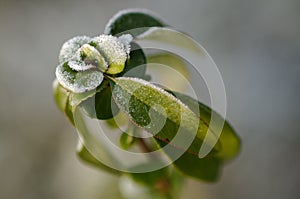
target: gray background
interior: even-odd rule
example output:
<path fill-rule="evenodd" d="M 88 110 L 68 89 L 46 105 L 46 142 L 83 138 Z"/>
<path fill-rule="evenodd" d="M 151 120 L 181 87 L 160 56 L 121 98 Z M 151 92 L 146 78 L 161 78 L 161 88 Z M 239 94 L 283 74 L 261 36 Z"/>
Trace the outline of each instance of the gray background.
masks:
<path fill-rule="evenodd" d="M 73 36 L 82 34 L 95 35 L 102 33 L 105 24 L 114 13 L 121 9 L 131 7 L 144 7 L 152 10 L 160 15 L 173 26 L 190 34 L 206 48 L 217 64 L 223 76 L 228 96 L 228 117 L 243 140 L 242 152 L 238 158 L 226 167 L 220 181 L 215 184 L 206 184 L 189 179 L 181 198 L 205 198 L 209 199 L 220 198 L 227 199 L 236 198 L 251 199 L 256 198 L 291 199 L 300 197 L 299 187 L 300 182 L 299 133 L 300 108 L 299 104 L 300 50 L 300 1 L 296 0 L 186 0 L 137 0 L 99 1 L 93 0 L 11 1 L 0 0 L 0 91 L 1 95 L 0 112 L 0 199 L 59 198 L 117 198 L 117 179 L 82 164 L 76 159 L 75 152 L 77 137 L 76 132 L 54 105 L 52 97 L 52 82 L 58 59 L 58 53 L 62 43 Z"/>

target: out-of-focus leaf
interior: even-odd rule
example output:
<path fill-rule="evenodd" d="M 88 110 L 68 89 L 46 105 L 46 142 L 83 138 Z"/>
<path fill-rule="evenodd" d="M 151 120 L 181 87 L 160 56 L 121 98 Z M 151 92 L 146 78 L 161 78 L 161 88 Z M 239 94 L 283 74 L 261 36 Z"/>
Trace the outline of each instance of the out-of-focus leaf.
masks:
<path fill-rule="evenodd" d="M 148 27 L 161 27 L 166 26 L 164 22 L 156 16 L 150 11 L 143 9 L 126 9 L 120 11 L 112 17 L 105 27 L 105 29 L 104 33 L 107 34 L 115 35 L 129 30 L 134 30 L 129 32 L 127 32 L 134 36 L 138 35 L 142 33 L 147 30 Z"/>
<path fill-rule="evenodd" d="M 154 41 L 159 42 L 163 44 L 173 45 L 181 48 L 190 50 L 197 53 L 199 56 L 203 56 L 203 55 L 207 56 L 207 52 L 194 40 L 186 34 L 170 28 L 166 27 L 153 27 L 148 30 L 142 34 L 137 37 L 135 41 L 138 43 L 141 41 Z"/>
<path fill-rule="evenodd" d="M 136 144 L 136 138 L 134 136 L 130 135 L 125 132 L 124 131 L 120 137 L 120 145 L 123 149 L 127 150 L 133 146 L 134 144 L 135 142 Z"/>
<path fill-rule="evenodd" d="M 189 108 L 173 96 L 162 89 L 143 80 L 135 78 L 120 77 L 111 80 L 112 89 L 112 93 L 117 105 L 129 116 L 134 123 L 150 133 L 154 134 L 154 137 L 168 144 L 175 136 L 179 129 L 181 133 L 182 139 L 177 139 L 172 141 L 172 145 L 182 150 L 182 153 L 188 153 L 193 154 L 196 158 L 205 136 L 209 138 L 208 142 L 203 144 L 210 146 L 211 143 L 217 143 L 216 145 L 212 145 L 213 152 L 220 150 L 220 146 L 216 139 L 214 133 L 210 131 L 204 123 L 200 121 L 200 118 L 193 113 Z M 187 143 L 188 139 L 190 142 Z"/>
<path fill-rule="evenodd" d="M 183 184 L 183 180 L 182 175 L 177 172 L 177 171 L 170 167 L 166 167 L 161 169 L 154 171 L 142 173 L 128 173 L 127 177 L 128 175 L 127 183 L 132 183 L 136 189 L 140 189 L 144 191 L 143 196 L 151 198 L 172 199 L 179 198 L 179 194 L 181 190 Z M 146 164 L 143 164 L 136 167 L 146 168 L 150 163 Z M 134 194 L 128 190 L 127 191 L 128 195 L 132 193 L 131 198 L 133 197 L 135 198 Z M 126 187 L 121 187 L 121 190 L 125 188 Z M 155 165 L 155 162 L 151 163 Z M 140 169 L 138 168 L 132 168 L 135 169 Z"/>
<path fill-rule="evenodd" d="M 59 109 L 63 112 L 65 111 L 65 108 L 67 103 L 68 97 L 70 92 L 65 89 L 65 88 L 61 86 L 57 80 L 54 80 L 53 84 L 53 88 L 54 98 L 55 102 Z"/>
<path fill-rule="evenodd" d="M 189 77 L 190 79 L 189 74 L 185 62 L 178 56 L 174 54 L 163 52 L 164 53 L 153 54 L 147 55 L 147 64 L 148 70 L 150 70 L 155 75 L 156 79 L 158 79 L 160 83 L 166 87 L 171 88 L 175 90 L 181 91 L 186 89 L 188 83 Z"/>
<path fill-rule="evenodd" d="M 174 164 L 173 165 L 181 172 L 185 175 L 204 181 L 209 182 L 213 182 L 217 180 L 219 176 L 222 161 L 219 158 L 211 156 L 208 156 L 200 159 L 200 158 L 192 154 L 188 153 L 185 153 L 172 163 Z M 170 151 L 165 151 L 167 155 L 173 156 L 171 154 L 175 152 L 173 151 L 180 150 L 175 147 Z M 157 139 L 156 138 L 156 142 L 162 147 L 163 147 L 167 144 L 163 142 Z"/>
<path fill-rule="evenodd" d="M 88 164 L 106 171 L 113 174 L 119 174 L 121 173 L 117 170 L 111 168 L 105 165 L 94 157 L 86 148 L 79 140 L 77 151 L 77 156 L 84 162 Z"/>
<path fill-rule="evenodd" d="M 59 109 L 66 115 L 68 119 L 71 123 L 73 125 L 74 125 L 72 109 L 72 107 L 69 103 L 69 97 L 71 93 L 59 84 L 57 80 L 55 80 L 53 84 L 54 96 L 55 101 Z"/>

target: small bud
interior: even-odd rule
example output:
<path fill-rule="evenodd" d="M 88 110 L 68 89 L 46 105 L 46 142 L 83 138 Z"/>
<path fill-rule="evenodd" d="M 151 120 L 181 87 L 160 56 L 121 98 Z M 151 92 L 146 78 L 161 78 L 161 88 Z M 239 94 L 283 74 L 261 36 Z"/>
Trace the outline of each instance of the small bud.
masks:
<path fill-rule="evenodd" d="M 92 46 L 88 44 L 84 44 L 79 50 L 79 55 L 81 60 L 87 65 L 92 65 L 98 68 L 101 72 L 105 72 L 107 70 L 108 66 L 108 65 L 104 58 L 99 52 L 97 49 Z"/>

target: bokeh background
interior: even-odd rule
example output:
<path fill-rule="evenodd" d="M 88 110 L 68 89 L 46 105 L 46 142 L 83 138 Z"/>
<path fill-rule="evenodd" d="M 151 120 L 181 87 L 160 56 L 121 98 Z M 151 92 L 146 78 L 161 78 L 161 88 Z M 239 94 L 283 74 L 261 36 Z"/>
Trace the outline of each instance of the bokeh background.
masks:
<path fill-rule="evenodd" d="M 185 186 L 181 198 L 222 199 L 242 198 L 247 199 L 274 198 L 300 199 L 300 157 L 299 153 L 300 137 L 299 130 L 300 104 L 300 0 L 185 0 L 105 0 L 101 1 L 91 0 L 53 0 L 49 1 L 27 0 L 0 0 L 0 135 L 0 199 L 66 198 L 79 199 L 118 198 L 118 179 L 110 175 L 81 164 L 76 157 L 75 152 L 77 141 L 76 131 L 54 105 L 52 94 L 52 83 L 57 62 L 59 49 L 64 41 L 76 35 L 96 35 L 102 32 L 107 21 L 118 10 L 131 7 L 141 7 L 150 9 L 162 16 L 169 24 L 190 34 L 205 47 L 218 65 L 223 77 L 227 91 L 228 103 L 228 118 L 235 127 L 243 142 L 242 152 L 238 158 L 226 167 L 219 182 L 214 184 L 207 184 L 190 179 Z"/>

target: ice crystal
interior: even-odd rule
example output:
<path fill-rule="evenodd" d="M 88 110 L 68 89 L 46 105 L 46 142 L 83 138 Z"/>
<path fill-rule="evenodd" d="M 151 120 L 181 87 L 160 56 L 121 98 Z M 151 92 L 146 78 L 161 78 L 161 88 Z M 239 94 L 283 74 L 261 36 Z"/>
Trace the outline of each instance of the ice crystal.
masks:
<path fill-rule="evenodd" d="M 118 37 L 118 40 L 122 43 L 123 43 L 124 46 L 126 51 L 127 55 L 129 55 L 131 46 L 130 45 L 130 44 L 133 39 L 132 35 L 128 34 L 123 34 L 125 35 L 120 35 L 122 36 Z"/>
<path fill-rule="evenodd" d="M 93 68 L 95 68 L 95 66 L 91 64 L 88 64 L 83 61 L 76 60 L 72 60 L 68 62 L 69 67 L 74 70 L 79 71 L 83 71 Z"/>
<path fill-rule="evenodd" d="M 88 43 L 91 39 L 90 37 L 84 36 L 77 36 L 65 42 L 62 47 L 60 51 L 59 58 L 59 63 L 63 63 L 71 59 L 79 48 L 84 44 Z"/>
<path fill-rule="evenodd" d="M 95 46 L 98 51 L 105 57 L 107 62 L 108 62 L 109 68 L 107 72 L 111 74 L 115 74 L 123 71 L 125 64 L 126 61 L 128 56 L 125 45 L 119 41 L 116 37 L 109 35 L 101 35 L 93 38 L 90 43 L 91 45 Z"/>
<path fill-rule="evenodd" d="M 60 64 L 56 69 L 56 75 L 57 79 L 62 86 L 71 91 L 75 93 L 80 93 L 89 91 L 95 89 L 101 83 L 103 79 L 103 75 L 100 71 L 92 70 L 88 70 L 80 72 L 75 71 L 70 68 L 67 62 L 63 64 Z"/>
<path fill-rule="evenodd" d="M 88 44 L 84 44 L 77 52 L 75 55 L 75 58 L 84 62 L 85 65 L 87 66 L 91 65 L 98 68 L 99 69 L 103 72 L 108 68 L 108 64 L 105 59 L 99 52 L 97 49 L 92 46 Z"/>

